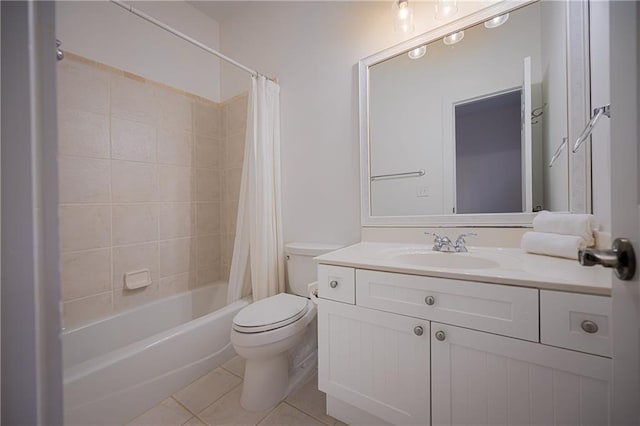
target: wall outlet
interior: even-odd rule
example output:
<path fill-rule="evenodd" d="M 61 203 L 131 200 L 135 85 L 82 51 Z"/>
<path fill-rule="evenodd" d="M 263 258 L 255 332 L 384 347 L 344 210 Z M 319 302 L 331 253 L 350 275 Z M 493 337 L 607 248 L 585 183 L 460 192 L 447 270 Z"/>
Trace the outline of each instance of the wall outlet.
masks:
<path fill-rule="evenodd" d="M 425 186 L 421 186 L 423 187 L 418 187 L 416 191 L 416 196 L 419 197 L 429 197 L 429 187 Z"/>

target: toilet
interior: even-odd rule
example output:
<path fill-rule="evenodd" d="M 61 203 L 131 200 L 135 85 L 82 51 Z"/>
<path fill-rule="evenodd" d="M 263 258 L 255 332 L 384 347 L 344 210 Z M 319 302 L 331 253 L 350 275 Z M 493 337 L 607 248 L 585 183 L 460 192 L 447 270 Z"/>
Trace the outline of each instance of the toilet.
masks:
<path fill-rule="evenodd" d="M 340 246 L 318 243 L 292 243 L 285 246 L 288 278 L 287 293 L 281 293 L 253 303 L 243 309 L 234 317 L 231 335 L 231 341 L 238 355 L 246 360 L 241 402 L 242 407 L 250 411 L 260 411 L 270 408 L 282 400 L 299 384 L 312 374 L 317 362 L 317 347 L 316 304 L 310 298 L 309 285 L 317 281 L 317 266 L 312 258 L 340 248 Z"/>

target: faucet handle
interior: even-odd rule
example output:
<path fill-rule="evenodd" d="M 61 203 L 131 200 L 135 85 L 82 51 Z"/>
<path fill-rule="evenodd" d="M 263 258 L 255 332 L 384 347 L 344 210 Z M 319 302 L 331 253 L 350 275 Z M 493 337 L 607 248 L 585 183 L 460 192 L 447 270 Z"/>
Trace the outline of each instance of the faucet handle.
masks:
<path fill-rule="evenodd" d="M 432 250 L 436 251 L 440 251 L 445 241 L 445 239 L 448 240 L 446 236 L 444 237 L 436 233 L 432 232 L 424 232 L 425 235 L 430 235 L 434 236 L 433 245 L 434 243 Z M 448 244 L 450 244 L 450 241 L 447 241 Z"/>
<path fill-rule="evenodd" d="M 458 236 L 455 243 L 455 248 L 457 252 L 466 252 L 468 251 L 466 247 L 466 241 L 465 237 L 472 236 L 477 236 L 478 234 L 474 232 L 470 232 L 468 233 L 464 233 Z"/>
<path fill-rule="evenodd" d="M 431 232 L 424 232 L 424 235 L 430 235 L 434 236 L 434 242 L 438 242 L 441 241 L 443 237 L 437 233 Z"/>

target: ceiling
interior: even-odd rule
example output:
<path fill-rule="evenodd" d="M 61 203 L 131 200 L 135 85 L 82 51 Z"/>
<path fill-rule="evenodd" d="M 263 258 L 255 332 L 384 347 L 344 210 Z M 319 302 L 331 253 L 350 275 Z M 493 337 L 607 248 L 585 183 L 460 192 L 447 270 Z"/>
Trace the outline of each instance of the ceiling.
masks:
<path fill-rule="evenodd" d="M 187 3 L 194 7 L 204 14 L 218 22 L 221 22 L 238 13 L 247 7 L 253 2 L 249 1 L 240 0 L 230 1 L 212 1 L 188 0 Z"/>

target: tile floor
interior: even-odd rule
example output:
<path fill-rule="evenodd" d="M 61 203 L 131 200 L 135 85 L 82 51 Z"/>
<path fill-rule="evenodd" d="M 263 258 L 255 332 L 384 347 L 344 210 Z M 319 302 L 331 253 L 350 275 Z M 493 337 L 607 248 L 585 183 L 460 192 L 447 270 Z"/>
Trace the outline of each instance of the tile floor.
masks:
<path fill-rule="evenodd" d="M 240 407 L 240 398 L 244 368 L 244 360 L 237 356 L 226 363 L 198 379 L 130 422 L 129 425 L 152 425 L 156 426 L 167 425 L 268 425 L 289 426 L 300 425 L 311 426 L 334 425 L 339 426 L 344 424 L 325 414 L 325 394 L 317 389 L 317 373 L 282 402 L 272 409 L 261 412 L 249 412 Z"/>

